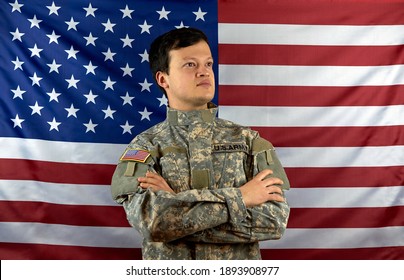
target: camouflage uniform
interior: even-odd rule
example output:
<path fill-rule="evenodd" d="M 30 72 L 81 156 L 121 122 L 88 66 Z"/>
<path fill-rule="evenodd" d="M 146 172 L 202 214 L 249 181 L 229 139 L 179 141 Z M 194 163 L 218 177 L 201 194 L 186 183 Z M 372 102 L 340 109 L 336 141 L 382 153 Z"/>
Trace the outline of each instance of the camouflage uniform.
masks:
<path fill-rule="evenodd" d="M 280 238 L 285 230 L 289 214 L 288 203 L 270 202 L 251 208 L 245 208 L 239 188 L 260 171 L 267 168 L 274 170 L 274 175 L 284 181 L 283 189 L 289 189 L 289 182 L 271 144 L 259 136 L 257 132 L 216 117 L 217 108 L 209 102 L 209 109 L 197 111 L 183 112 L 168 108 L 167 119 L 135 137 L 126 150 L 117 167 L 112 180 L 112 188 L 113 198 L 124 206 L 129 223 L 143 235 L 143 244 L 142 253 L 144 259 L 261 259 L 258 241 Z M 154 192 L 149 189 L 145 190 L 138 186 L 137 177 L 144 177 L 147 170 L 158 172 L 167 182 L 176 194 L 163 191 Z M 126 156 L 131 153 L 141 153 L 138 157 Z"/>

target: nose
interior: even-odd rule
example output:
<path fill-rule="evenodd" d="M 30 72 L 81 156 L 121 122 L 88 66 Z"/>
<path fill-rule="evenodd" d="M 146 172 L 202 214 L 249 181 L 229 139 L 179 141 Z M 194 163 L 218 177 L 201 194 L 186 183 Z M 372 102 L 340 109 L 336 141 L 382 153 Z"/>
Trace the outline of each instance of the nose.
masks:
<path fill-rule="evenodd" d="M 199 69 L 197 73 L 197 77 L 209 77 L 210 75 L 210 73 L 207 69 L 203 68 L 201 69 Z"/>
<path fill-rule="evenodd" d="M 198 64 L 196 71 L 197 70 L 196 74 L 197 76 L 198 77 L 209 77 L 211 72 L 211 70 L 208 65 L 202 63 Z"/>

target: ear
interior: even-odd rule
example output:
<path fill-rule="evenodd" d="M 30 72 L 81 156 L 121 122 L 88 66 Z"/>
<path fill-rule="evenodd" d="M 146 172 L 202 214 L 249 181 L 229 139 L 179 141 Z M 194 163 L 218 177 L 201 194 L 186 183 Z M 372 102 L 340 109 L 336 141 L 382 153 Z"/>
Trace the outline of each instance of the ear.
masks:
<path fill-rule="evenodd" d="M 167 74 L 161 71 L 158 71 L 156 74 L 156 80 L 159 86 L 165 89 L 169 87 L 168 81 L 167 78 Z"/>

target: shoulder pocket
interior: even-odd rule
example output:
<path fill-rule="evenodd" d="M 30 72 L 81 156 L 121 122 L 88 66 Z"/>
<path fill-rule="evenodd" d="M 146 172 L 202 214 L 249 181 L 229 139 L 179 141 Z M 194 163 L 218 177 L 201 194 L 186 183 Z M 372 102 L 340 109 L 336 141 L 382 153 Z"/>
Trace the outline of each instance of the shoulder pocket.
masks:
<path fill-rule="evenodd" d="M 280 187 L 283 189 L 289 189 L 290 185 L 289 181 L 283 167 L 276 154 L 273 145 L 268 141 L 262 138 L 258 138 L 253 140 L 252 153 L 254 157 L 254 169 L 257 169 L 257 173 L 265 169 L 271 169 L 274 173 L 268 177 L 276 177 L 281 179 L 285 183 Z"/>

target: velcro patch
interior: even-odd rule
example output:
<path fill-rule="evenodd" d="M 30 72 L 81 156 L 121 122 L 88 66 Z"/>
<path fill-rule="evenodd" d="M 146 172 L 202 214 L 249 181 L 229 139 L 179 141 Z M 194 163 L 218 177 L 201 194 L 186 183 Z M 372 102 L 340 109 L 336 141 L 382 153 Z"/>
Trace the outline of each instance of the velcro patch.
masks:
<path fill-rule="evenodd" d="M 147 151 L 138 149 L 127 149 L 121 157 L 120 160 L 123 161 L 135 161 L 144 163 L 150 155 L 151 154 Z"/>
<path fill-rule="evenodd" d="M 248 146 L 242 143 L 221 143 L 217 144 L 213 144 L 212 147 L 212 152 L 237 152 L 241 151 L 244 152 L 248 152 Z"/>

